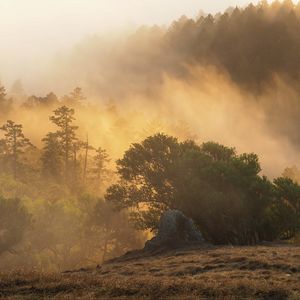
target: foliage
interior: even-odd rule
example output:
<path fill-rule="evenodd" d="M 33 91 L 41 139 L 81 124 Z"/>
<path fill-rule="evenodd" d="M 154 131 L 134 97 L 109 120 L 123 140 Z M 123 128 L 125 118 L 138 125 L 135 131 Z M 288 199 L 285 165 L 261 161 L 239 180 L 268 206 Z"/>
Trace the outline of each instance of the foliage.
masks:
<path fill-rule="evenodd" d="M 31 146 L 33 146 L 29 140 L 29 139 L 24 136 L 23 129 L 21 124 L 17 124 L 9 119 L 0 129 L 4 132 L 4 138 L 0 142 L 2 146 L 2 154 L 6 162 L 10 163 L 10 167 L 15 178 L 17 177 L 18 169 L 20 165 L 19 158 L 20 154 L 24 153 L 24 148 Z"/>
<path fill-rule="evenodd" d="M 206 238 L 214 243 L 253 244 L 263 240 L 272 240 L 282 235 L 284 229 L 276 230 L 284 218 L 274 211 L 281 211 L 280 205 L 284 203 L 282 196 L 278 198 L 278 190 L 281 186 L 281 179 L 276 180 L 273 185 L 267 178 L 259 175 L 261 169 L 256 154 L 247 154 L 237 155 L 234 149 L 213 142 L 205 143 L 200 146 L 191 141 L 178 142 L 176 138 L 160 134 L 145 139 L 139 144 L 133 144 L 117 164 L 120 181 L 109 188 L 106 197 L 116 208 L 127 208 L 132 210 L 132 218 L 138 228 L 153 229 L 157 228 L 159 216 L 165 209 L 179 209 L 189 216 L 193 218 Z M 298 185 L 294 183 L 294 185 L 285 185 L 285 193 L 291 192 L 291 201 L 294 205 L 298 200 L 296 192 Z M 289 230 L 291 238 L 297 231 L 295 225 L 293 231 Z M 295 219 L 299 218 L 299 212 L 295 210 Z M 289 228 L 285 226 L 285 232 Z"/>
<path fill-rule="evenodd" d="M 141 241 L 136 234 L 134 230 L 129 223 L 127 215 L 124 211 L 119 213 L 115 212 L 111 204 L 100 199 L 96 203 L 94 207 L 92 212 L 87 220 L 87 225 L 91 233 L 98 236 L 98 238 L 102 241 L 100 249 L 102 249 L 103 253 L 102 257 L 102 261 L 119 255 L 130 250 L 132 247 L 136 249 L 143 246 Z"/>
<path fill-rule="evenodd" d="M 276 218 L 276 224 L 278 233 L 280 237 L 285 239 L 289 239 L 293 237 L 300 232 L 300 186 L 295 182 L 288 178 L 281 177 L 274 180 L 275 188 L 275 198 L 273 210 L 274 217 Z"/>
<path fill-rule="evenodd" d="M 0 231 L 0 262 L 2 270 L 21 267 L 27 269 L 36 268 L 44 270 L 62 270 L 76 268 L 86 265 L 97 264 L 103 260 L 123 253 L 134 247 L 141 247 L 140 240 L 141 235 L 130 226 L 126 213 L 113 211 L 109 205 L 98 199 L 103 193 L 104 187 L 112 178 L 113 173 L 108 167 L 109 158 L 107 152 L 101 148 L 95 149 L 88 141 L 84 143 L 79 140 L 76 133 L 78 127 L 73 125 L 75 110 L 65 106 L 61 106 L 55 109 L 53 116 L 49 119 L 59 128 L 56 132 L 48 132 L 42 140 L 43 144 L 43 149 L 35 148 L 24 135 L 22 126 L 10 121 L 3 125 L 4 138 L 0 140 L 0 193 L 9 198 L 17 197 L 21 200 L 0 200 L 0 223 L 2 227 Z M 27 104 L 26 109 L 36 110 L 40 106 L 52 110 L 52 105 L 40 102 L 36 102 L 32 107 Z M 17 177 L 13 173 L 13 158 L 17 159 Z M 27 224 L 26 213 L 31 222 Z M 22 239 L 25 234 L 26 238 Z"/>
<path fill-rule="evenodd" d="M 8 215 L 14 217 L 5 218 L 5 224 L 16 224 L 20 230 L 19 222 L 24 221 L 23 230 L 13 236 L 19 241 L 12 242 L 5 252 L 1 252 L 0 261 L 2 268 L 22 267 L 26 269 L 33 267 L 46 270 L 61 270 L 77 268 L 86 265 L 94 265 L 132 249 L 141 247 L 144 236 L 133 229 L 130 220 L 141 230 L 156 229 L 161 213 L 169 208 L 182 210 L 186 214 L 193 218 L 206 238 L 214 243 L 247 244 L 254 244 L 263 240 L 292 239 L 299 231 L 299 186 L 287 177 L 297 180 L 296 169 L 286 171 L 283 177 L 271 182 L 260 174 L 261 170 L 258 158 L 255 154 L 237 154 L 236 150 L 213 142 L 204 143 L 200 146 L 191 140 L 180 142 L 174 137 L 162 134 L 149 137 L 140 143 L 135 143 L 131 147 L 117 163 L 117 174 L 111 169 L 110 156 L 105 149 L 91 145 L 88 138 L 83 143 L 80 138 L 78 127 L 74 125 L 75 117 L 75 110 L 65 105 L 67 98 L 59 99 L 54 95 L 35 101 L 25 108 L 36 112 L 43 107 L 47 113 L 55 109 L 50 121 L 57 127 L 56 131 L 46 133 L 42 140 L 44 148 L 34 147 L 24 134 L 22 125 L 9 121 L 1 128 L 5 136 L 0 141 L 0 193 L 7 198 L 20 198 Z M 78 99 L 76 106 L 83 109 L 81 91 L 75 90 L 73 94 L 68 96 Z M 19 217 L 17 221 L 11 222 L 17 213 L 23 210 L 29 215 L 27 224 L 24 217 Z M 116 182 L 107 191 L 105 200 L 101 200 L 107 185 Z"/>
<path fill-rule="evenodd" d="M 22 107 L 29 109 L 40 108 L 50 108 L 55 106 L 59 104 L 59 102 L 57 96 L 53 93 L 52 92 L 43 97 L 39 97 L 34 95 L 30 96 L 22 105 Z"/>
<path fill-rule="evenodd" d="M 13 247 L 20 243 L 27 229 L 30 224 L 30 216 L 28 212 L 19 199 L 6 199 L 0 196 L 0 255 L 8 251 L 13 252 Z"/>
<path fill-rule="evenodd" d="M 58 139 L 57 134 L 53 133 L 48 133 L 45 138 L 43 138 L 44 145 L 43 152 L 41 157 L 42 165 L 42 171 L 45 176 L 60 180 L 62 175 L 62 155 L 61 146 Z"/>
<path fill-rule="evenodd" d="M 74 116 L 75 110 L 66 106 L 61 106 L 54 111 L 54 115 L 49 118 L 58 128 L 56 134 L 59 144 L 60 142 L 62 155 L 64 159 L 64 175 L 66 180 L 70 180 L 70 167 L 71 169 L 70 160 L 75 158 L 77 147 L 77 142 L 76 131 L 79 127 L 72 125 L 72 124 L 75 119 Z"/>

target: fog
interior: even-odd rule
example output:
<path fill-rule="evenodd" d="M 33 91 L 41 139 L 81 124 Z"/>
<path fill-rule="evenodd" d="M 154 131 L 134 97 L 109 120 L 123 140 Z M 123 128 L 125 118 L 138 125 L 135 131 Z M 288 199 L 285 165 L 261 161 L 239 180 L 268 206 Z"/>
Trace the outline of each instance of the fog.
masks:
<path fill-rule="evenodd" d="M 252 36 L 247 37 L 243 32 L 252 26 L 251 19 L 241 29 L 242 38 L 248 39 L 249 46 L 243 46 L 240 61 L 230 56 L 235 47 L 223 52 L 223 45 L 208 49 L 212 43 L 222 42 L 217 21 L 209 42 L 198 41 L 203 52 L 198 59 L 195 55 L 193 31 L 204 22 L 199 19 L 199 9 L 215 12 L 230 3 L 215 4 L 198 1 L 187 3 L 176 2 L 171 5 L 166 1 L 163 5 L 169 6 L 170 10 L 162 10 L 157 1 L 141 3 L 134 1 L 120 4 L 116 10 L 116 2 L 91 1 L 87 7 L 82 1 L 63 1 L 46 7 L 46 2 L 30 1 L 26 5 L 13 1 L 2 5 L 2 13 L 8 12 L 1 22 L 9 26 L 1 26 L 6 42 L 1 49 L 1 59 L 5 61 L 2 73 L 6 70 L 5 65 L 9 66 L 8 76 L 2 76 L 3 83 L 21 79 L 25 95 L 46 95 L 51 91 L 61 98 L 77 86 L 82 87 L 88 102 L 98 105 L 100 111 L 109 103 L 117 106 L 122 119 L 128 124 L 127 133 L 118 138 L 118 147 L 109 133 L 116 120 L 111 116 L 85 113 L 80 121 L 83 135 L 89 132 L 93 143 L 102 144 L 116 160 L 132 142 L 146 136 L 139 131 L 142 127 L 153 126 L 152 134 L 155 129 L 175 133 L 176 124 L 184 123 L 189 130 L 192 137 L 196 136 L 199 141 L 214 140 L 237 147 L 238 151 L 256 152 L 260 155 L 265 172 L 274 177 L 288 165 L 298 163 L 298 138 L 295 114 L 298 110 L 296 84 L 287 79 L 280 69 L 279 59 L 268 62 L 273 66 L 265 68 L 268 73 L 262 73 L 263 68 L 259 62 L 255 65 L 249 55 L 249 66 L 243 67 L 239 62 L 243 60 L 243 54 L 253 47 Z M 39 144 L 48 125 L 36 126 L 41 123 L 40 115 L 32 112 L 21 113 L 19 118 L 35 143 Z M 268 17 L 279 9 L 273 3 L 262 18 L 268 27 Z M 233 17 L 232 29 L 226 32 L 230 36 L 237 26 Z M 169 23 L 184 13 L 193 18 L 182 17 L 173 23 Z M 159 7 L 162 15 L 152 13 Z M 151 125 L 156 120 L 160 120 L 160 126 Z M 14 13 L 18 15 L 16 19 L 8 17 Z M 277 34 L 277 27 L 273 26 L 273 35 Z M 287 106 L 283 99 L 288 99 L 291 106 Z M 171 25 L 151 26 L 155 23 Z M 43 118 L 47 118 L 51 112 L 47 111 Z M 274 49 L 275 57 L 281 54 Z M 254 29 L 264 33 L 264 28 Z M 7 59 L 6 53 L 15 59 Z M 138 24 L 149 25 L 136 28 Z M 261 36 L 263 44 L 267 40 Z M 51 57 L 58 49 L 62 50 Z M 257 53 L 262 50 L 254 48 Z M 286 2 L 285 7 L 292 5 Z M 35 10 L 29 9 L 35 5 Z"/>
<path fill-rule="evenodd" d="M 24 85 L 30 93 L 41 92 L 35 84 L 35 78 L 41 75 L 53 57 L 69 50 L 86 37 L 95 34 L 109 34 L 133 30 L 142 25 L 168 25 L 174 20 L 184 15 L 195 18 L 201 11 L 214 14 L 225 9 L 230 6 L 238 5 L 245 6 L 249 1 L 206 1 L 190 0 L 186 1 L 176 0 L 161 1 L 157 0 L 129 0 L 125 1 L 115 0 L 91 0 L 87 2 L 82 0 L 41 1 L 35 0 L 24 1 L 20 0 L 0 0 L 0 34 L 1 38 L 0 59 L 1 70 L 0 79 L 4 84 L 9 85 L 15 80 L 19 78 L 23 80 Z"/>
<path fill-rule="evenodd" d="M 108 187 L 117 182 L 116 162 L 132 144 L 141 142 L 146 138 L 157 133 L 172 135 L 181 141 L 192 140 L 199 144 L 211 140 L 236 149 L 237 153 L 257 153 L 262 169 L 259 175 L 267 175 L 271 180 L 281 175 L 286 168 L 299 164 L 300 139 L 299 135 L 300 93 L 300 6 L 288 1 L 245 6 L 245 2 L 179 1 L 89 1 L 88 5 L 82 1 L 14 1 L 1 1 L 0 34 L 3 39 L 0 51 L 0 130 L 0 199 L 12 212 L 20 212 L 20 216 L 4 219 L 14 229 L 19 239 L 9 239 L 2 251 L 5 268 L 18 267 L 61 270 L 96 263 L 142 245 L 145 238 L 144 233 L 133 231 L 127 211 L 116 212 L 104 198 Z M 33 224 L 23 215 L 23 224 L 16 226 L 11 220 L 22 220 L 22 209 L 18 209 L 18 202 L 9 202 L 16 196 L 28 211 L 28 219 L 33 215 Z M 17 151 L 12 152 L 14 139 L 7 129 L 15 125 L 20 132 Z M 64 127 L 63 117 L 72 121 Z M 1 236 L 10 230 L 0 232 L 0 242 L 5 239 Z M 55 123 L 53 115 L 63 118 Z M 238 3 L 242 8 L 227 7 Z M 67 117 L 61 114 L 67 110 Z"/>

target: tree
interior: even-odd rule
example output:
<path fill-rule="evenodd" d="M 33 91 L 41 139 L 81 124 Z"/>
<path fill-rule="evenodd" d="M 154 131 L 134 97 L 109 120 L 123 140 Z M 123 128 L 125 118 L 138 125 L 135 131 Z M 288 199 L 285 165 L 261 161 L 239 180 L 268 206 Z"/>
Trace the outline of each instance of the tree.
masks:
<path fill-rule="evenodd" d="M 7 98 L 6 90 L 5 87 L 4 87 L 0 85 L 0 117 L 1 115 L 5 116 L 10 110 L 12 105 L 12 100 Z"/>
<path fill-rule="evenodd" d="M 130 250 L 138 248 L 142 246 L 142 242 L 137 233 L 130 225 L 128 221 L 128 217 L 126 212 L 115 212 L 111 204 L 100 199 L 96 203 L 94 207 L 92 212 L 87 220 L 86 225 L 89 229 L 93 235 L 97 235 L 101 242 L 102 258 L 102 262 L 109 258 L 120 255 Z"/>
<path fill-rule="evenodd" d="M 0 196 L 0 255 L 6 252 L 13 252 L 13 247 L 20 243 L 26 231 L 30 224 L 31 220 L 30 216 L 28 212 L 18 199 L 6 199 Z"/>
<path fill-rule="evenodd" d="M 278 234 L 280 238 L 289 239 L 293 238 L 300 230 L 300 187 L 297 183 L 292 180 L 288 178 L 281 177 L 274 180 L 275 188 L 275 196 L 274 203 L 272 209 L 274 220 Z"/>
<path fill-rule="evenodd" d="M 68 180 L 69 178 L 70 162 L 74 154 L 74 144 L 77 140 L 76 134 L 77 126 L 72 125 L 73 121 L 75 120 L 74 116 L 75 112 L 74 109 L 66 107 L 67 106 L 62 106 L 54 111 L 54 115 L 49 118 L 54 124 L 58 126 L 58 131 L 57 129 L 56 135 L 61 146 L 61 151 L 64 158 L 64 171 L 65 179 Z"/>
<path fill-rule="evenodd" d="M 33 108 L 46 108 L 53 107 L 59 104 L 59 102 L 57 96 L 53 93 L 51 92 L 44 97 L 39 97 L 34 95 L 30 96 L 22 106 L 26 108 L 32 109 Z"/>
<path fill-rule="evenodd" d="M 58 105 L 59 103 L 57 96 L 52 92 L 51 92 L 45 96 L 42 100 L 42 104 L 44 104 L 44 105 L 49 107 L 50 106 Z"/>
<path fill-rule="evenodd" d="M 63 100 L 66 105 L 73 106 L 73 107 L 79 105 L 83 103 L 81 102 L 87 98 L 83 95 L 82 89 L 80 87 L 76 87 L 71 93 L 63 98 Z"/>
<path fill-rule="evenodd" d="M 4 156 L 11 162 L 13 174 L 15 179 L 17 178 L 17 175 L 19 163 L 19 158 L 20 154 L 24 153 L 24 149 L 27 147 L 33 147 L 29 139 L 24 136 L 23 132 L 23 128 L 21 124 L 15 124 L 15 122 L 8 120 L 6 124 L 1 127 L 0 128 L 4 133 L 4 139 L 1 140 L 2 145 L 5 145 L 5 151 Z"/>
<path fill-rule="evenodd" d="M 117 161 L 117 169 L 121 180 L 107 190 L 106 199 L 119 209 L 125 208 L 131 210 L 131 218 L 140 229 L 153 229 L 157 228 L 159 217 L 164 210 L 171 209 L 179 209 L 194 219 L 207 240 L 219 244 L 227 243 L 236 244 L 254 244 L 262 240 L 275 238 L 269 234 L 272 220 L 268 216 L 268 209 L 272 206 L 273 196 L 273 187 L 266 177 L 259 176 L 260 166 L 256 154 L 247 154 L 237 155 L 234 149 L 213 142 L 205 143 L 200 146 L 191 141 L 179 142 L 175 138 L 160 134 L 148 138 L 139 144 L 133 144 L 121 160 Z"/>
<path fill-rule="evenodd" d="M 108 155 L 106 151 L 100 147 L 97 149 L 96 150 L 96 155 L 94 158 L 94 167 L 92 170 L 92 171 L 95 175 L 98 183 L 106 179 L 105 177 L 107 176 L 108 170 L 106 167 L 106 165 L 110 160 Z"/>
<path fill-rule="evenodd" d="M 298 183 L 299 185 L 300 183 L 300 173 L 299 169 L 295 166 L 291 167 L 289 167 L 285 169 L 282 175 L 282 177 L 291 179 L 293 181 Z"/>
<path fill-rule="evenodd" d="M 125 152 L 123 159 L 117 161 L 117 169 L 121 179 L 119 183 L 111 186 L 108 190 L 106 195 L 106 199 L 114 204 L 115 207 L 122 208 L 132 208 L 132 218 L 136 220 L 136 224 L 140 229 L 156 228 L 160 214 L 165 210 L 174 206 L 174 187 L 170 181 L 174 173 L 174 165 L 180 155 L 181 149 L 177 139 L 172 137 L 160 134 L 145 139 L 141 144 L 133 144 L 129 150 Z"/>
<path fill-rule="evenodd" d="M 42 164 L 42 172 L 44 176 L 53 178 L 54 179 L 59 180 L 61 179 L 62 171 L 62 152 L 60 143 L 57 134 L 53 133 L 48 133 L 45 138 L 41 139 L 44 143 L 43 151 L 42 154 L 41 158 Z"/>

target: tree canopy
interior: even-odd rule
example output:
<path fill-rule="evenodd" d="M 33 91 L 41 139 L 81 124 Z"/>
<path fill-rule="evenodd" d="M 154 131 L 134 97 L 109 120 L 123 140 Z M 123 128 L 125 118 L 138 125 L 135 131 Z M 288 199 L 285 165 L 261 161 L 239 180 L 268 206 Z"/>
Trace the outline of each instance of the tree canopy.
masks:
<path fill-rule="evenodd" d="M 132 219 L 139 228 L 146 229 L 156 229 L 161 213 L 168 209 L 179 209 L 194 220 L 207 239 L 217 244 L 254 244 L 263 240 L 272 240 L 288 234 L 291 238 L 298 230 L 300 215 L 296 208 L 300 200 L 297 193 L 298 184 L 283 178 L 276 179 L 273 184 L 265 177 L 260 175 L 261 170 L 257 155 L 251 153 L 238 155 L 234 149 L 212 142 L 204 143 L 199 146 L 192 141 L 179 142 L 176 138 L 162 134 L 157 134 L 146 139 L 139 144 L 133 144 L 121 160 L 117 161 L 117 167 L 120 178 L 119 183 L 113 185 L 108 189 L 106 199 L 119 209 L 125 208 L 130 209 Z M 284 217 L 276 212 L 282 204 L 294 217 L 291 223 L 284 225 Z M 287 195 L 290 204 L 285 203 Z"/>

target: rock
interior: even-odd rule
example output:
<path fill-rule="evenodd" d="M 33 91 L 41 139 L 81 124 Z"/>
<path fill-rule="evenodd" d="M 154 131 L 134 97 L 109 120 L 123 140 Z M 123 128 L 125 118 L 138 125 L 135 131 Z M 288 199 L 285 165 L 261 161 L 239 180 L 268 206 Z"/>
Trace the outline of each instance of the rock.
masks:
<path fill-rule="evenodd" d="M 188 244 L 195 243 L 204 242 L 202 235 L 198 230 L 195 225 L 192 219 L 186 217 L 181 211 L 177 210 L 169 210 L 164 213 L 161 217 L 159 225 L 158 232 L 157 236 L 146 242 L 144 250 L 154 250 L 161 247 L 175 248 L 183 246 Z"/>

